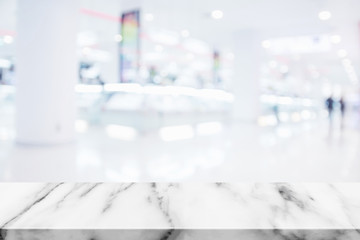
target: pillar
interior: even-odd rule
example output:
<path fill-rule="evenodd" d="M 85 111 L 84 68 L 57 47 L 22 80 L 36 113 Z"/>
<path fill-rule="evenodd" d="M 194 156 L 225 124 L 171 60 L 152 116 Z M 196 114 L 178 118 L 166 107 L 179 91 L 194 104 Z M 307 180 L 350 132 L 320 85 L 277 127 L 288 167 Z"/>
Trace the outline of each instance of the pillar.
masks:
<path fill-rule="evenodd" d="M 260 86 L 259 82 L 260 73 L 261 55 L 263 51 L 259 34 L 253 30 L 242 30 L 235 33 L 234 38 L 234 55 L 235 53 L 234 68 L 233 91 L 235 98 L 233 106 L 233 120 L 238 121 L 252 123 L 256 123 L 260 113 Z"/>
<path fill-rule="evenodd" d="M 17 142 L 25 144 L 45 145 L 71 142 L 75 135 L 74 125 L 76 112 L 74 87 L 77 81 L 77 54 L 76 37 L 78 29 L 79 0 L 18 0 L 17 18 L 16 59 L 16 122 Z"/>

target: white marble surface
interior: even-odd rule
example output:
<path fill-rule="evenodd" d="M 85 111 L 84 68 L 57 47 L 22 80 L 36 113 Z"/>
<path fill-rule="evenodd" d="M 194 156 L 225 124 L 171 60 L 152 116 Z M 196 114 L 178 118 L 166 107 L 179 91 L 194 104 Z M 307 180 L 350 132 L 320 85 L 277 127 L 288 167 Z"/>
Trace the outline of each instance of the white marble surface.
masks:
<path fill-rule="evenodd" d="M 139 229 L 137 230 L 11 230 L 3 231 L 0 239 L 11 240 L 62 240 L 66 239 L 75 240 L 220 240 L 218 239 L 225 240 L 356 240 L 360 239 L 360 233 L 355 230 L 165 230 L 149 230 Z"/>
<path fill-rule="evenodd" d="M 0 228 L 5 229 L 239 229 L 360 229 L 360 184 L 356 183 L 326 184 L 322 183 L 245 183 L 239 184 L 213 183 L 52 183 L 0 183 Z"/>

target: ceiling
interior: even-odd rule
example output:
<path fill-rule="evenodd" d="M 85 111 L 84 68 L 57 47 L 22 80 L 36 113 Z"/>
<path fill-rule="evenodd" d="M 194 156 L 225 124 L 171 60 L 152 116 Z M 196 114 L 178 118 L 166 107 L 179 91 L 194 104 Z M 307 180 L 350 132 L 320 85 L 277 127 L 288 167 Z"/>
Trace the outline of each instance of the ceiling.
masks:
<path fill-rule="evenodd" d="M 332 68 L 342 68 L 336 52 L 340 49 L 346 49 L 351 59 L 356 65 L 357 71 L 359 66 L 360 44 L 360 0 L 220 0 L 108 0 L 81 0 L 82 9 L 88 9 L 108 15 L 109 19 L 82 14 L 79 32 L 93 32 L 97 34 L 99 45 L 105 48 L 113 42 L 113 36 L 119 31 L 119 22 L 114 20 L 125 8 L 140 6 L 143 12 L 153 14 L 153 21 L 144 23 L 147 29 L 154 27 L 179 32 L 185 29 L 189 31 L 190 36 L 206 41 L 211 45 L 221 49 L 231 49 L 234 43 L 233 34 L 244 29 L 252 29 L 258 31 L 264 40 L 274 38 L 290 36 L 319 35 L 323 34 L 334 35 L 340 35 L 342 39 L 341 43 L 333 47 L 330 52 L 302 57 L 307 61 Z M 0 0 L 0 36 L 16 34 L 16 0 Z M 0 46 L 0 56 L 8 56 L 14 53 L 14 45 Z M 330 11 L 333 15 L 327 22 L 319 20 L 318 13 L 324 10 Z M 219 20 L 212 19 L 210 13 L 214 10 L 222 10 L 225 16 Z"/>

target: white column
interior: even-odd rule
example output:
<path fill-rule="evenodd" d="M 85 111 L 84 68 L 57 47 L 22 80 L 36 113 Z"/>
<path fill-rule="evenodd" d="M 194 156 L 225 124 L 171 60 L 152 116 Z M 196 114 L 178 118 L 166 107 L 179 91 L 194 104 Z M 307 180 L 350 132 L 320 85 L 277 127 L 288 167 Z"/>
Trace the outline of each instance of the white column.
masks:
<path fill-rule="evenodd" d="M 258 34 L 252 30 L 242 30 L 235 34 L 234 52 L 235 56 L 234 67 L 233 92 L 235 96 L 235 101 L 233 107 L 233 117 L 235 121 L 238 121 L 255 123 L 260 113 L 260 102 L 259 98 L 260 94 L 259 77 L 260 65 L 262 49 L 261 40 Z"/>
<path fill-rule="evenodd" d="M 76 35 L 78 28 L 79 0 L 18 0 L 17 19 L 17 38 L 16 69 L 17 73 L 16 88 L 16 120 L 17 142 L 27 144 L 54 144 L 70 142 L 74 139 L 75 105 L 75 96 L 74 89 L 77 79 Z"/>

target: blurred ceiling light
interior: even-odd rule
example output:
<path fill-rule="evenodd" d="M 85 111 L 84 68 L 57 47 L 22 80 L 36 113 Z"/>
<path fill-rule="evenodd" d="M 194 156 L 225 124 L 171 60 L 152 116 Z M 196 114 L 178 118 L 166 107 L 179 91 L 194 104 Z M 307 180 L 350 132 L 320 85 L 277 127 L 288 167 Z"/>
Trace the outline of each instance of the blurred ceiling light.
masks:
<path fill-rule="evenodd" d="M 258 124 L 260 127 L 273 126 L 277 125 L 277 120 L 275 116 L 273 115 L 269 115 L 265 116 L 260 116 L 258 119 Z"/>
<path fill-rule="evenodd" d="M 262 42 L 262 47 L 267 49 L 271 47 L 271 42 L 268 40 L 266 40 Z"/>
<path fill-rule="evenodd" d="M 325 21 L 330 19 L 332 15 L 331 12 L 327 11 L 322 11 L 320 12 L 319 12 L 318 16 L 320 20 Z"/>
<path fill-rule="evenodd" d="M 222 19 L 224 15 L 224 13 L 220 10 L 215 10 L 211 12 L 211 17 L 214 19 L 219 20 L 217 19 Z"/>
<path fill-rule="evenodd" d="M 340 51 L 339 49 L 337 53 L 340 58 L 344 58 L 348 56 L 348 52 L 346 50 L 342 49 L 340 49 Z"/>
<path fill-rule="evenodd" d="M 11 44 L 13 42 L 14 38 L 13 37 L 9 35 L 5 35 L 3 38 L 3 42 L 6 44 Z"/>
<path fill-rule="evenodd" d="M 208 122 L 204 123 L 201 123 L 196 126 L 196 131 L 197 135 L 203 136 L 207 136 L 216 134 L 220 133 L 223 129 L 223 125 L 219 122 Z"/>
<path fill-rule="evenodd" d="M 191 125 L 183 125 L 179 126 L 175 126 L 165 127 L 161 128 L 159 132 L 160 136 L 163 141 L 173 141 L 190 139 L 194 137 L 194 131 Z"/>
<path fill-rule="evenodd" d="M 132 127 L 125 126 L 119 125 L 108 125 L 105 130 L 107 134 L 110 138 L 113 138 L 126 141 L 132 141 L 136 139 L 138 134 L 136 129 Z"/>
<path fill-rule="evenodd" d="M 121 34 L 117 34 L 114 36 L 114 40 L 117 42 L 121 42 L 122 40 L 123 39 Z"/>
<path fill-rule="evenodd" d="M 185 29 L 186 30 L 182 30 L 181 32 L 181 36 L 185 38 L 190 36 L 190 32 L 189 31 Z"/>
<path fill-rule="evenodd" d="M 150 13 L 146 13 L 144 16 L 145 21 L 149 21 L 149 22 L 154 20 L 154 15 Z"/>
<path fill-rule="evenodd" d="M 331 42 L 334 44 L 339 44 L 342 40 L 341 36 L 337 35 L 334 35 L 330 37 Z"/>

